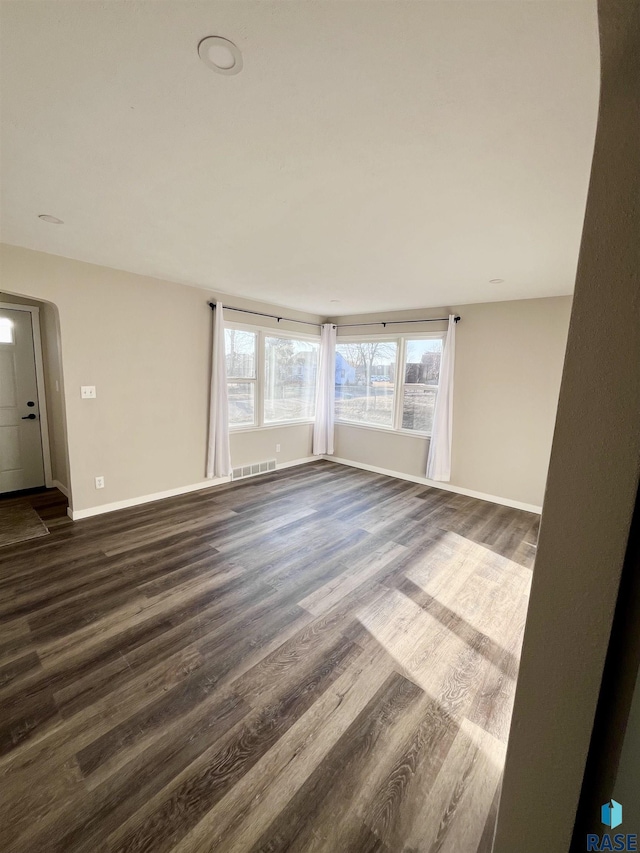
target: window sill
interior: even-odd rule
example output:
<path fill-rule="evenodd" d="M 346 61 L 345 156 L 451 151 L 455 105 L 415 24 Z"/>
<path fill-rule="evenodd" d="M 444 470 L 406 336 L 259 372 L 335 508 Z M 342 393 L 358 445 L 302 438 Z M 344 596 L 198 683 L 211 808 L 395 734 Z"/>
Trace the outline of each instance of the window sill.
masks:
<path fill-rule="evenodd" d="M 335 426 L 343 426 L 361 429 L 372 430 L 378 432 L 382 432 L 394 435 L 401 435 L 416 438 L 427 439 L 431 439 L 431 434 L 424 432 L 419 432 L 414 430 L 400 429 L 395 429 L 391 427 L 380 425 L 363 424 L 357 422 L 342 420 L 335 420 Z"/>
<path fill-rule="evenodd" d="M 309 425 L 314 423 L 314 420 L 297 420 L 293 421 L 285 421 L 260 425 L 234 426 L 230 425 L 229 430 L 230 434 L 249 432 L 292 427 Z"/>
<path fill-rule="evenodd" d="M 431 435 L 430 433 L 402 428 L 396 431 L 400 434 L 406 435 L 419 438 L 425 438 L 430 439 Z"/>

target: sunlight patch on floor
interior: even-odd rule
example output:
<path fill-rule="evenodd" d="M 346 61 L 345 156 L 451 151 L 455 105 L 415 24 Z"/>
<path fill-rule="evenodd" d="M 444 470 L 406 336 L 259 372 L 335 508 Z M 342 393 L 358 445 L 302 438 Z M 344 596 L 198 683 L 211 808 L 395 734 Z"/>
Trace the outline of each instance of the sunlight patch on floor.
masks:
<path fill-rule="evenodd" d="M 471 708 L 471 685 L 482 681 L 486 695 L 500 695 L 503 711 L 499 720 L 487 720 L 485 730 L 506 741 L 517 672 L 531 572 L 485 547 L 448 531 L 407 566 L 404 572 L 405 582 L 359 610 L 357 616 L 363 627 L 394 661 L 404 675 L 440 702 L 457 721 L 469 717 L 481 719 L 482 709 Z"/>

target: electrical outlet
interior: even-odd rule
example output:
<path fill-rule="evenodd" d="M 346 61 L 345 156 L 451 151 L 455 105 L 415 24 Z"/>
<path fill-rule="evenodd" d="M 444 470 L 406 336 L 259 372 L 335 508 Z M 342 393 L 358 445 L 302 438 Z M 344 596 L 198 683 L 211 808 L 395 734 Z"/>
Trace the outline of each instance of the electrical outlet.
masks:
<path fill-rule="evenodd" d="M 276 444 L 276 452 L 279 453 L 281 449 L 281 445 L 280 444 Z"/>
<path fill-rule="evenodd" d="M 105 480 L 104 476 L 99 476 L 95 477 L 95 488 L 98 489 L 103 489 L 105 486 Z"/>
<path fill-rule="evenodd" d="M 96 386 L 81 386 L 81 397 L 84 399 L 92 399 L 96 398 Z"/>

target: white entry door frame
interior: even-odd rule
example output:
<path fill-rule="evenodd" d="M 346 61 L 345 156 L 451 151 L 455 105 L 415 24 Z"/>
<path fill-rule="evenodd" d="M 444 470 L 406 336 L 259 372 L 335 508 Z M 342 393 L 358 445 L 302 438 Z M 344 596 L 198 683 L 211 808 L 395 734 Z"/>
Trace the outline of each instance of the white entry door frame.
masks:
<path fill-rule="evenodd" d="M 40 324 L 40 307 L 14 303 L 0 302 L 0 308 L 5 309 L 28 312 L 31 318 L 31 325 L 33 337 L 35 362 L 36 381 L 40 418 L 40 425 L 45 483 L 46 488 L 53 488 L 53 483 L 51 461 L 46 394 L 44 376 L 44 370 Z"/>

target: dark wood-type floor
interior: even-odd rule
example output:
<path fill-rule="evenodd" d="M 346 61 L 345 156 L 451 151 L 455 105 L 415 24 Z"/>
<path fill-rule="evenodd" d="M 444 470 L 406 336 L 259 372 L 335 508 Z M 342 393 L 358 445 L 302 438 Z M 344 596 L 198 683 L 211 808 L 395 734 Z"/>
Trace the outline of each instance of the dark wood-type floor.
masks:
<path fill-rule="evenodd" d="M 0 549 L 0 703 L 0 846 L 3 850 L 69 853 L 73 851 L 224 851 L 419 851 L 469 853 L 488 851 L 508 731 L 537 530 L 535 515 L 326 462 L 319 462 L 74 523 L 68 521 L 60 494 L 52 492 L 29 499 L 52 532 L 48 537 Z"/>

